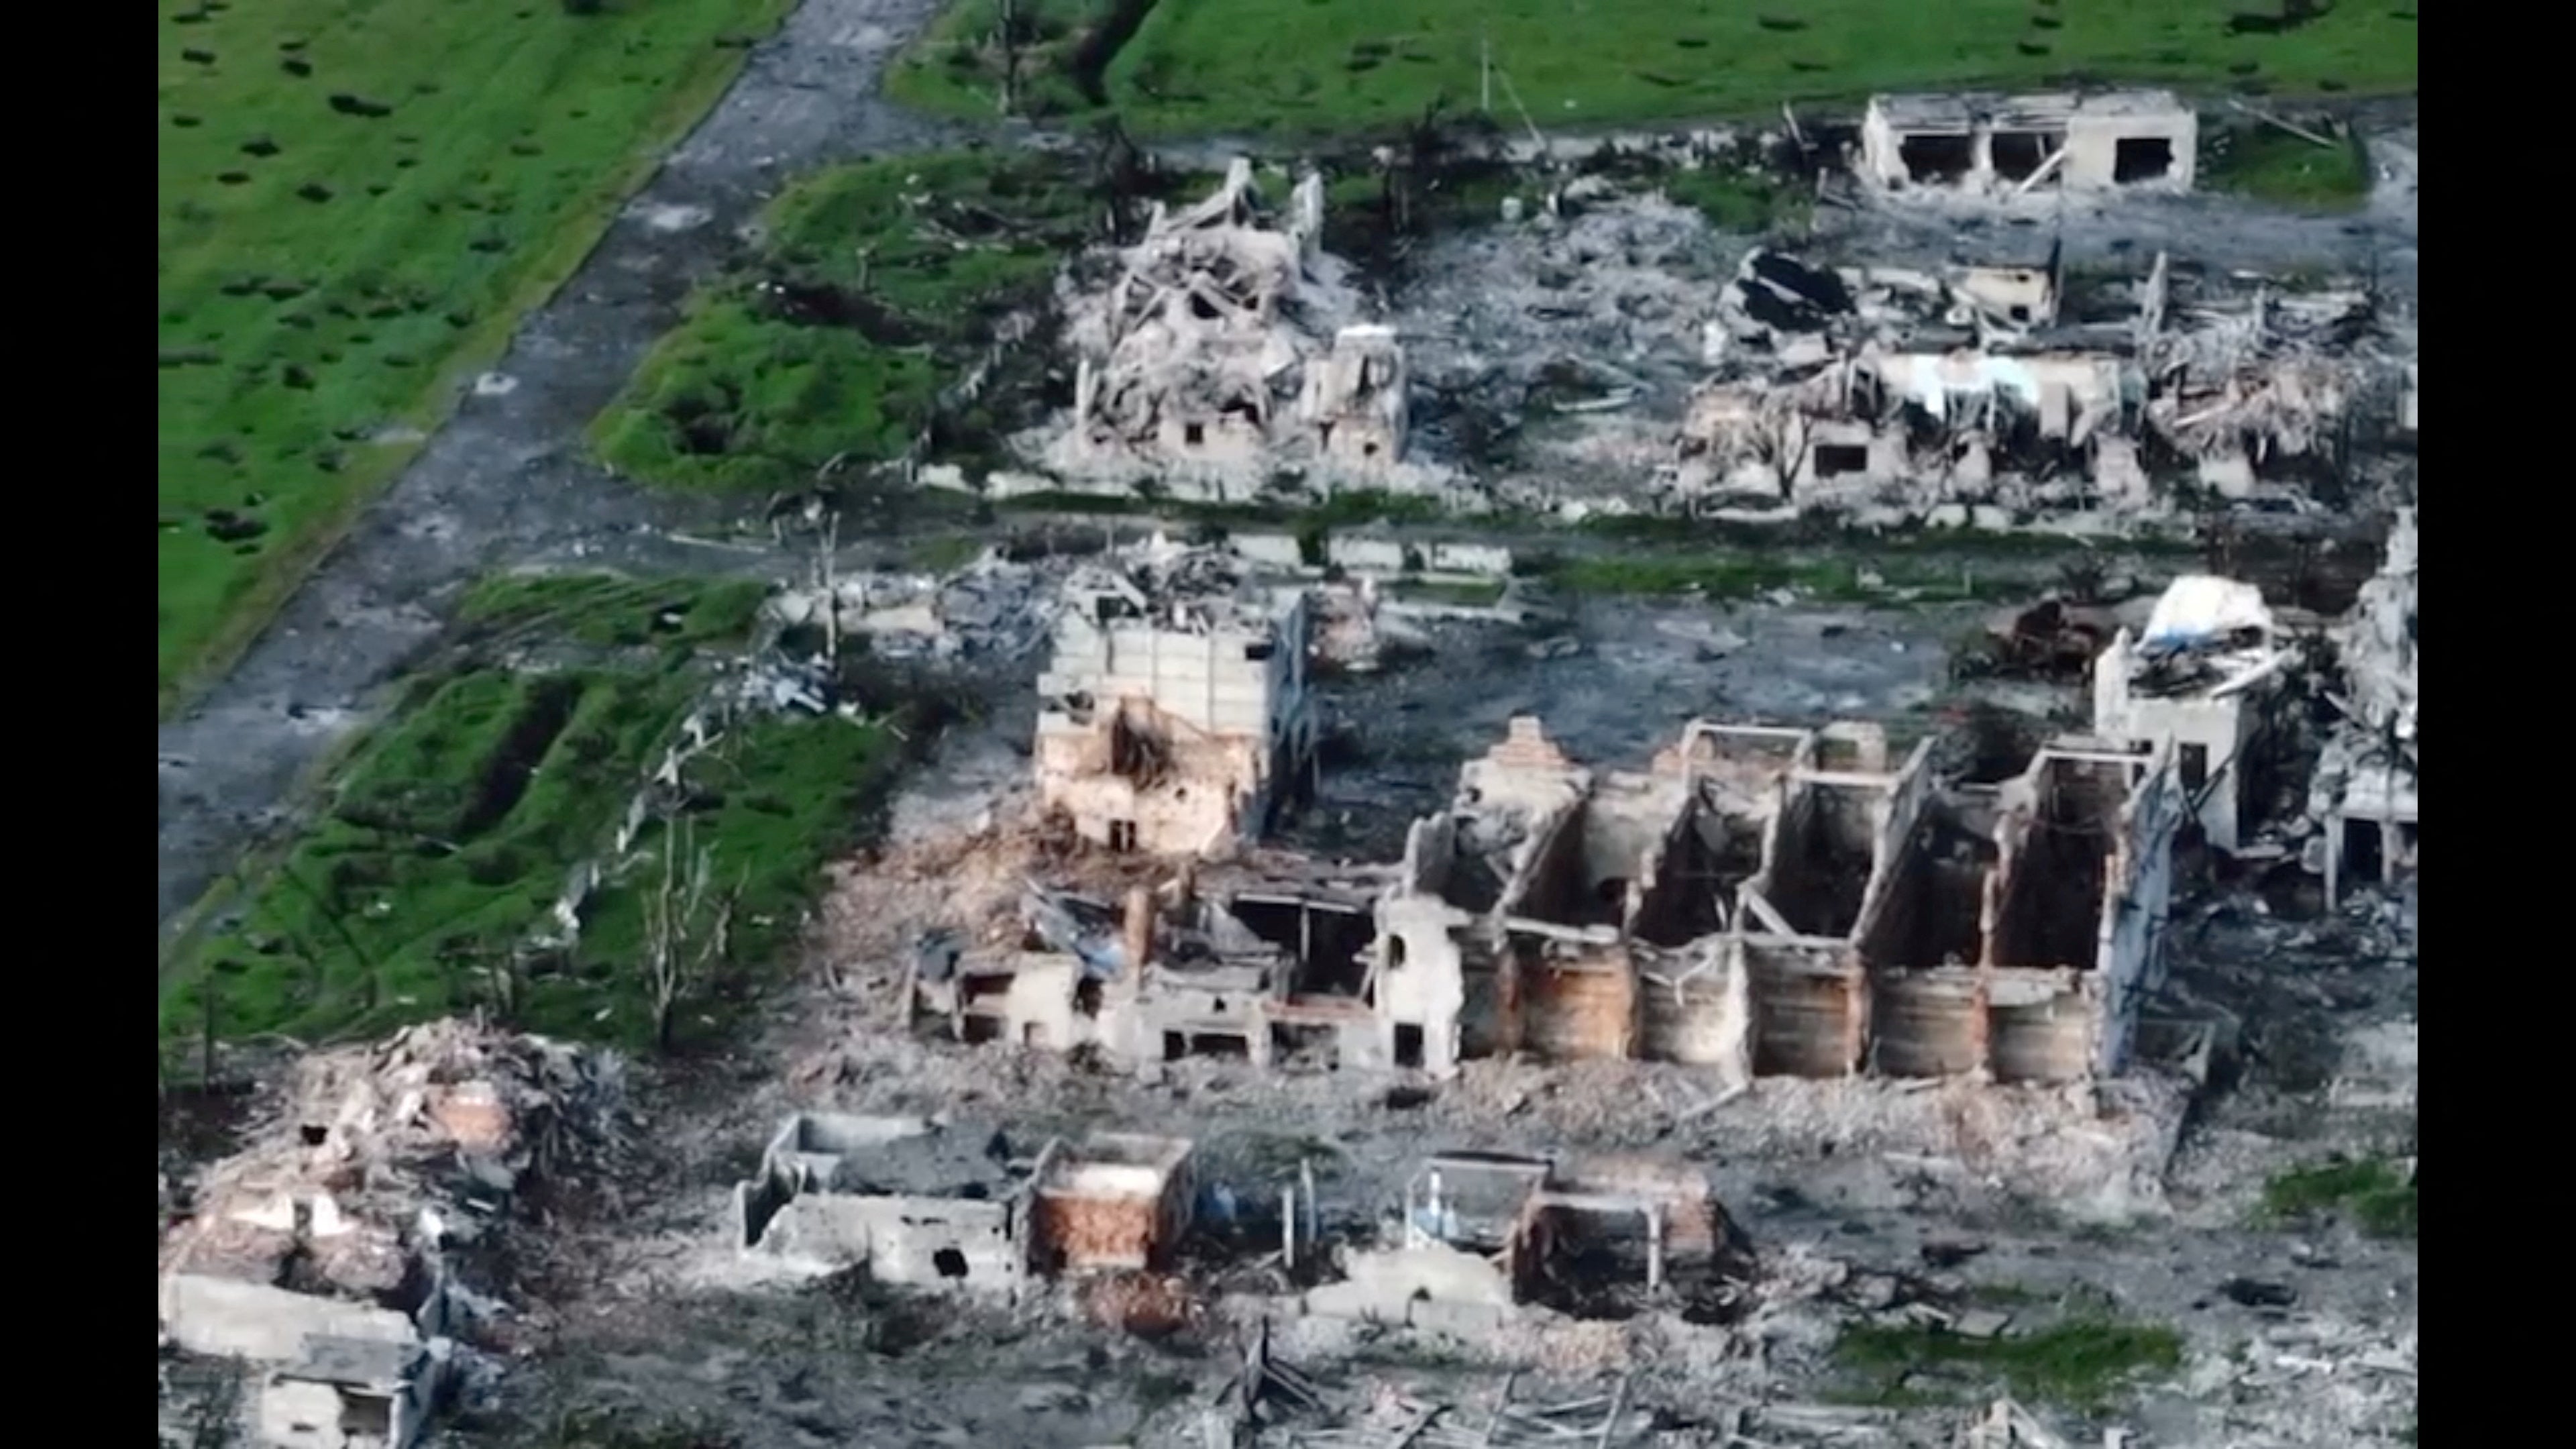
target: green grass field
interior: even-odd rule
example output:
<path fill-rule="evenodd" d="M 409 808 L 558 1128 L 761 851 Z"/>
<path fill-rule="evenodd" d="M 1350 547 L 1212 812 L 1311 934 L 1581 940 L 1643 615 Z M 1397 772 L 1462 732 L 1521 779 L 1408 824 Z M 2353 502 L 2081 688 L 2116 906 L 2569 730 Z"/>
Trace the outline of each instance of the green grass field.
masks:
<path fill-rule="evenodd" d="M 2305 95 L 2412 91 L 2416 82 L 2416 22 L 2411 7 L 2346 5 L 2274 33 L 2241 33 L 2230 25 L 2240 11 L 2278 17 L 2277 0 L 2128 0 L 2120 5 L 2066 6 L 2051 0 L 1972 0 L 1938 7 L 1879 0 L 1784 0 L 1742 6 L 1714 0 L 1396 0 L 1366 6 L 1327 0 L 1156 0 L 1132 39 L 1117 49 L 1098 90 L 1140 134 L 1324 133 L 1402 125 L 1441 99 L 1454 111 L 1479 108 L 1483 46 L 1509 82 L 1494 85 L 1493 114 L 1518 129 L 1522 105 L 1541 127 L 1707 116 L 1775 116 L 1781 101 L 1851 101 L 1875 91 L 1979 85 L 2028 86 L 2081 78 Z M 993 115 L 999 91 L 992 0 L 961 0 L 908 54 L 890 81 L 899 99 L 955 115 Z M 1108 0 L 1028 0 L 1031 28 L 1022 63 L 1039 74 L 1022 88 L 1033 110 L 1069 112 L 1087 104 L 1073 78 L 1085 39 L 1118 12 Z"/>
<path fill-rule="evenodd" d="M 2373 177 L 2365 145 L 2357 138 L 2345 138 L 2337 146 L 2323 147 L 2270 126 L 2244 121 L 2221 128 L 2205 129 L 2202 139 L 2202 185 L 2210 191 L 2238 193 L 2294 208 L 2338 212 L 2357 210 L 2369 201 Z"/>
<path fill-rule="evenodd" d="M 281 1032 L 302 1039 L 378 1032 L 404 1021 L 482 1006 L 528 1029 L 634 1044 L 651 1034 L 650 992 L 640 973 L 645 894 L 658 879 L 656 827 L 648 826 L 621 873 L 591 899 L 575 949 L 512 969 L 513 953 L 543 922 L 575 865 L 603 851 L 627 800 L 709 682 L 708 653 L 738 644 L 762 592 L 756 584 L 639 582 L 599 574 L 488 580 L 470 596 L 459 624 L 465 662 L 426 676 L 341 769 L 315 822 L 248 889 L 238 925 L 195 944 L 165 981 L 160 1027 L 168 1044 L 201 1034 L 210 1002 L 219 1037 Z M 759 719 L 689 765 L 694 843 L 712 850 L 715 887 L 741 892 L 732 923 L 730 967 L 691 1011 L 715 1015 L 780 956 L 823 863 L 855 838 L 870 803 L 902 757 L 886 727 L 834 718 Z M 513 650 L 568 656 L 562 668 L 517 671 L 490 661 Z"/>
<path fill-rule="evenodd" d="M 601 459 L 620 472 L 654 484 L 743 491 L 799 486 L 834 456 L 861 464 L 897 456 L 923 426 L 938 391 L 954 381 L 1003 316 L 1039 295 L 1083 236 L 1089 209 L 1077 166 L 955 152 L 860 164 L 815 176 L 779 198 L 765 219 L 767 242 L 755 266 L 691 299 L 684 321 L 661 341 L 590 432 Z"/>
<path fill-rule="evenodd" d="M 2178 1368 L 2184 1355 L 2181 1335 L 2166 1327 L 2101 1321 L 2071 1321 L 2025 1335 L 1973 1340 L 1933 1328 L 1862 1325 L 1847 1329 L 1835 1347 L 1837 1367 L 1864 1387 L 1847 1396 L 1874 1403 L 1962 1402 L 2001 1389 L 2027 1400 L 2089 1411 L 2114 1402 L 2141 1377 Z M 1922 1384 L 1925 1379 L 1941 1381 L 1954 1393 Z"/>
<path fill-rule="evenodd" d="M 2343 1215 L 2368 1236 L 2411 1240 L 2418 1231 L 2418 1199 L 2416 1182 L 2390 1161 L 2374 1157 L 2355 1161 L 2332 1162 L 2279 1175 L 2264 1184 L 2262 1217 L 2275 1224 L 2289 1224 L 2312 1216 Z"/>
<path fill-rule="evenodd" d="M 792 0 L 605 0 L 596 14 L 574 14 L 563 0 L 417 0 L 403 5 L 330 0 L 162 0 L 160 16 L 160 675 L 161 705 L 245 644 L 364 501 L 405 462 L 447 411 L 465 374 L 499 353 L 518 319 L 577 266 L 624 197 L 730 82 L 749 38 L 772 28 Z"/>

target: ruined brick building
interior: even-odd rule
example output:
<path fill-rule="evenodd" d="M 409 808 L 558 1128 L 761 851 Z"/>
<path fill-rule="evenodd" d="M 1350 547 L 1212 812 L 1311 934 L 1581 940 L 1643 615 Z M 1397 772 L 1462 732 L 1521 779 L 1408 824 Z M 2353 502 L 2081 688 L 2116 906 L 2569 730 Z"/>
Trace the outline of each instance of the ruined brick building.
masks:
<path fill-rule="evenodd" d="M 1133 890 L 1122 904 L 1037 901 L 1013 950 L 975 949 L 916 977 L 908 992 L 917 1014 L 946 1018 L 959 1035 L 1069 1049 L 1086 1043 L 1137 1069 L 1201 1052 L 1446 1074 L 1470 1058 L 1517 1052 L 1548 1060 L 1639 1058 L 1691 1064 L 1730 1084 L 1763 1075 L 1837 1077 L 1859 1073 L 2065 1083 L 2123 1070 L 2140 999 L 2159 979 L 2172 835 L 2189 806 L 2163 745 L 2061 739 L 2000 788 L 1937 788 L 1922 749 L 1894 764 L 1875 725 L 1799 730 L 1695 723 L 1644 772 L 1596 771 L 1569 760 L 1531 719 L 1518 719 L 1503 742 L 1464 766 L 1453 804 L 1416 824 L 1395 867 L 1341 866 L 1257 853 L 1181 871 L 1161 891 Z"/>

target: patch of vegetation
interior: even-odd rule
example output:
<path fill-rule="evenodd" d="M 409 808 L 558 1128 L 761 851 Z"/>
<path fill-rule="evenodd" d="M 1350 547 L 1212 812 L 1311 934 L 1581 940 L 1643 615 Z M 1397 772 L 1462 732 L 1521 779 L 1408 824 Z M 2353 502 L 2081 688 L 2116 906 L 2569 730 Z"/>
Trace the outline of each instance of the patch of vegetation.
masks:
<path fill-rule="evenodd" d="M 316 0 L 245 6 L 170 0 L 161 6 L 159 288 L 159 686 L 162 709 L 246 642 L 373 493 L 446 415 L 463 375 L 500 353 L 518 320 L 581 262 L 622 200 L 721 93 L 742 62 L 743 48 L 717 42 L 766 33 L 789 8 L 786 0 L 606 0 L 588 11 L 536 0 L 517 10 L 448 5 L 349 8 Z"/>
<path fill-rule="evenodd" d="M 646 964 L 648 901 L 662 886 L 662 825 L 648 823 L 585 903 L 580 938 L 568 949 L 532 947 L 576 865 L 604 852 L 629 801 L 712 679 L 692 642 L 738 638 L 758 589 L 733 582 L 652 587 L 620 579 L 572 576 L 491 580 L 476 591 L 468 612 L 524 624 L 512 643 L 625 642 L 639 619 L 649 641 L 674 640 L 641 662 L 524 673 L 472 661 L 427 677 L 349 756 L 318 815 L 275 861 L 243 882 L 241 915 L 183 953 L 165 977 L 160 1019 L 164 1042 L 281 1032 L 302 1039 L 376 1033 L 404 1022 L 477 1007 L 524 1029 L 638 1045 L 657 1036 L 656 997 Z M 706 851 L 712 893 L 730 905 L 725 947 L 685 989 L 681 1025 L 721 1024 L 783 953 L 824 862 L 852 841 L 901 756 L 893 723 L 781 715 L 750 720 L 689 761 L 683 775 L 684 868 Z"/>
<path fill-rule="evenodd" d="M 2277 1175 L 2264 1185 L 2263 1214 L 2274 1221 L 2287 1221 L 2316 1215 L 2339 1214 L 2348 1218 L 2359 1230 L 2373 1237 L 2411 1239 L 2417 1235 L 2417 1190 L 2415 1176 L 2388 1159 L 2374 1157 L 2348 1161 L 2334 1161 Z"/>
<path fill-rule="evenodd" d="M 2013 573 L 1991 569 L 1981 575 L 1971 566 L 1935 558 L 1880 558 L 1818 557 L 1763 550 L 1701 550 L 1658 553 L 1596 553 L 1536 561 L 1530 571 L 1562 591 L 1587 594 L 1653 596 L 1691 595 L 1716 600 L 1741 600 L 1783 588 L 1822 603 L 1936 604 L 2010 599 L 2028 593 L 2029 581 Z"/>
<path fill-rule="evenodd" d="M 1013 115 L 1054 121 L 1103 108 L 1108 101 L 1102 72 L 1112 54 L 1131 37 L 1150 0 L 963 0 L 944 11 L 886 72 L 887 96 L 930 113 L 962 117 Z"/>
<path fill-rule="evenodd" d="M 739 1440 L 694 1418 L 646 1418 L 636 1415 L 572 1410 L 559 1417 L 536 1442 L 536 1449 L 733 1449 Z"/>
<path fill-rule="evenodd" d="M 1861 1325 L 1846 1330 L 1834 1349 L 1836 1362 L 1859 1386 L 1853 1396 L 1877 1404 L 1952 1402 L 2000 1390 L 2031 1402 L 2048 1402 L 2079 1410 L 2097 1409 L 2115 1401 L 2143 1376 L 2176 1369 L 2182 1361 L 2182 1336 L 2168 1328 L 2091 1319 L 2069 1322 L 2029 1335 L 1974 1339 L 1931 1328 Z M 1926 1382 L 1956 1382 L 1960 1393 L 1947 1395 Z"/>
<path fill-rule="evenodd" d="M 609 466 L 647 482 L 695 488 L 762 490 L 800 486 L 835 457 L 854 465 L 893 459 L 932 423 L 934 402 L 986 344 L 1003 318 L 1040 298 L 1067 253 L 1085 244 L 1094 204 L 1077 170 L 1039 156 L 945 153 L 852 165 L 824 173 L 784 193 L 765 216 L 762 253 L 747 269 L 691 299 L 682 323 L 661 341 L 591 430 L 592 443 Z"/>
<path fill-rule="evenodd" d="M 479 637 L 556 637 L 600 647 L 690 646 L 746 639 L 767 589 L 757 580 L 702 581 L 637 579 L 602 573 L 568 574 L 504 574 L 485 579 L 470 591 L 458 610 L 458 621 Z"/>
<path fill-rule="evenodd" d="M 2365 144 L 2356 133 L 2345 135 L 2333 147 L 2324 147 L 2269 125 L 2248 122 L 2203 133 L 2200 181 L 2210 190 L 2232 192 L 2287 206 L 2326 211 L 2352 211 L 2366 204 L 2373 187 L 2373 172 Z"/>
<path fill-rule="evenodd" d="M 1400 585 L 1397 591 L 1399 597 L 1424 603 L 1471 608 L 1488 608 L 1500 601 L 1506 586 L 1502 581 L 1459 581 L 1426 579 L 1410 581 Z"/>
<path fill-rule="evenodd" d="M 1723 168 L 1712 166 L 1694 170 L 1673 170 L 1661 183 L 1666 196 L 1675 203 L 1698 208 L 1716 230 L 1738 234 L 1775 235 L 1804 229 L 1812 214 L 1813 192 L 1789 177 L 1761 168 Z"/>
<path fill-rule="evenodd" d="M 942 535 L 918 540 L 908 550 L 907 557 L 912 567 L 924 572 L 945 575 L 966 567 L 982 555 L 987 545 L 983 540 L 971 535 Z"/>
<path fill-rule="evenodd" d="M 2278 94 L 2404 92 L 2416 86 L 2416 27 L 2412 11 L 2356 6 L 2240 17 L 2266 0 L 2164 0 L 2124 7 L 2032 7 L 2018 0 L 1977 0 L 1932 11 L 1884 0 L 1810 0 L 1788 15 L 1698 1 L 1678 8 L 1652 0 L 1597 0 L 1577 18 L 1545 0 L 1397 0 L 1366 6 L 1275 0 L 1054 0 L 1028 6 L 1042 42 L 1021 55 L 1065 77 L 1025 84 L 1027 109 L 1057 104 L 1065 86 L 1153 134 L 1339 133 L 1397 128 L 1443 97 L 1454 107 L 1482 106 L 1485 56 L 1498 72 L 1490 103 L 1495 120 L 1518 127 L 1523 107 L 1542 126 L 1705 116 L 1776 117 L 1780 102 L 1854 101 L 1874 91 L 2051 85 L 2084 78 L 2214 88 L 2257 83 Z M 995 0 L 966 0 L 895 68 L 892 85 L 903 98 L 954 114 L 991 116 L 999 107 Z M 1114 48 L 1100 83 L 1085 77 Z"/>

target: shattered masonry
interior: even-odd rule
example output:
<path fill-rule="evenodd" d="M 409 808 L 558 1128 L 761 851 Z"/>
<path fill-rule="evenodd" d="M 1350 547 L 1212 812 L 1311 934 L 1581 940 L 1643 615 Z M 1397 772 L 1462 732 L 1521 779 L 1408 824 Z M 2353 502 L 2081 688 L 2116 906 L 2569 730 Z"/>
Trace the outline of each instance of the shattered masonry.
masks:
<path fill-rule="evenodd" d="M 1870 101 L 1862 124 L 1862 180 L 1886 191 L 1928 190 L 2017 196 L 2045 188 L 2084 193 L 2117 190 L 2190 191 L 2195 179 L 2199 126 L 2195 112 L 2168 91 L 2125 91 L 2102 94 L 1878 96 Z"/>
<path fill-rule="evenodd" d="M 1310 781 L 1316 730 L 1306 671 L 1314 605 L 1303 588 L 1273 594 L 1250 584 L 1238 561 L 1209 551 L 1161 550 L 1134 564 L 1088 568 L 1069 583 L 1055 633 L 1052 663 L 1039 684 L 1043 698 L 1034 751 L 1041 809 L 1069 814 L 1081 836 L 1111 848 L 1158 854 L 1218 854 L 1261 830 Z"/>
<path fill-rule="evenodd" d="M 1464 765 L 1454 804 L 1414 826 L 1397 867 L 1334 866 L 1262 853 L 1186 868 L 1157 892 L 1135 887 L 1118 907 L 1038 891 L 1011 950 L 976 945 L 916 965 L 907 999 L 963 1037 L 1069 1050 L 1087 1044 L 1136 1069 L 1203 1052 L 1451 1074 L 1464 1059 L 1523 1051 L 1544 1059 L 1641 1058 L 1702 1065 L 1730 1084 L 1765 1075 L 1978 1076 L 2006 1082 L 2074 1083 L 2124 1070 L 2139 998 L 2159 977 L 2171 838 L 2188 804 L 2162 747 L 2061 739 L 2003 787 L 1939 792 L 1925 766 L 1929 743 L 1892 768 L 1878 727 L 1847 723 L 1812 731 L 1696 723 L 1644 773 L 1596 772 L 1572 762 L 1526 717 L 1485 755 Z"/>
<path fill-rule="evenodd" d="M 601 1143 L 621 1095 L 614 1057 L 447 1020 L 405 1029 L 380 1044 L 313 1053 L 302 1060 L 283 1115 L 258 1129 L 245 1149 L 210 1166 L 191 1187 L 187 1213 L 163 1235 L 159 1312 L 164 1338 L 185 1353 L 247 1360 L 262 1369 L 251 1412 L 263 1442 L 286 1449 L 402 1449 L 421 1438 L 458 1368 L 458 1331 L 478 1303 L 450 1270 L 454 1251 L 501 1225 L 518 1185 Z"/>
<path fill-rule="evenodd" d="M 1388 1241 L 1344 1253 L 1344 1276 L 1308 1291 L 1303 1304 L 1308 1313 L 1452 1329 L 1491 1328 L 1518 1305 L 1536 1303 L 1584 1317 L 1623 1299 L 1631 1304 L 1673 1291 L 1697 1299 L 1743 1273 L 1741 1234 L 1716 1201 L 1704 1176 L 1686 1164 L 1636 1157 L 1527 1157 L 1477 1152 L 1425 1158 L 1406 1185 L 1402 1217 Z"/>
<path fill-rule="evenodd" d="M 1346 323 L 1356 306 L 1339 282 L 1339 265 L 1318 249 L 1324 195 L 1320 174 L 1310 173 L 1294 187 L 1283 229 L 1265 218 L 1249 160 L 1236 158 L 1216 193 L 1178 214 L 1157 209 L 1142 240 L 1116 257 L 1117 279 L 1105 294 L 1069 298 L 1067 310 L 1078 359 L 1073 428 L 1050 452 L 1059 465 L 1075 473 L 1120 466 L 1260 481 L 1274 461 L 1316 464 L 1336 473 L 1382 482 L 1404 453 L 1409 416 L 1403 350 L 1392 329 Z"/>
<path fill-rule="evenodd" d="M 2311 842 L 2312 868 L 2323 875 L 2330 904 L 2348 880 L 2375 875 L 2385 884 L 2414 873 L 2418 848 L 2416 643 L 2418 622 L 2416 509 L 2399 509 L 2379 572 L 2364 584 L 2351 614 L 2332 634 L 2348 696 L 2330 696 L 2347 717 L 2325 743 L 2312 784 L 2309 814 L 2324 827 Z"/>
<path fill-rule="evenodd" d="M 2028 265 L 1957 267 L 1942 275 L 1891 268 L 1819 269 L 1777 252 L 1754 252 L 1722 294 L 1706 348 L 1714 373 L 1689 402 L 1665 489 L 1687 506 L 1757 510 L 1884 502 L 2085 504 L 2137 511 L 2155 507 L 2149 473 L 2188 470 L 2200 485 L 2231 499 L 2302 487 L 2345 466 L 2347 424 L 2360 397 L 2395 399 L 2402 384 L 2393 368 L 2334 354 L 2369 318 L 2367 297 L 2342 292 L 2205 305 L 2183 296 L 2162 253 L 2145 277 L 2068 314 L 2061 254 Z"/>
<path fill-rule="evenodd" d="M 857 1268 L 879 1283 L 1014 1297 L 1041 1275 L 1160 1267 L 1189 1227 L 1194 1194 L 1189 1141 L 1097 1132 L 1078 1145 L 1051 1138 L 1025 1157 L 993 1126 L 808 1112 L 789 1119 L 765 1153 L 759 1175 L 735 1187 L 740 1249 L 791 1271 L 819 1275 Z"/>

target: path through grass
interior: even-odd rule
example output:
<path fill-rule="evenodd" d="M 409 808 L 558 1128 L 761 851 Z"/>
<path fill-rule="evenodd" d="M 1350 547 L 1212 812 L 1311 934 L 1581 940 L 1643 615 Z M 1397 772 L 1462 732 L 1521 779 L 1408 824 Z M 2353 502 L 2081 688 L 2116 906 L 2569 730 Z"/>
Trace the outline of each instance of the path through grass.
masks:
<path fill-rule="evenodd" d="M 500 352 L 519 318 L 574 269 L 624 197 L 725 89 L 750 38 L 773 27 L 793 0 L 602 0 L 590 14 L 563 0 L 423 0 L 402 4 L 324 0 L 164 0 L 160 7 L 160 555 L 159 678 L 162 706 L 245 644 L 373 491 L 401 467 L 448 411 L 464 375 Z"/>

